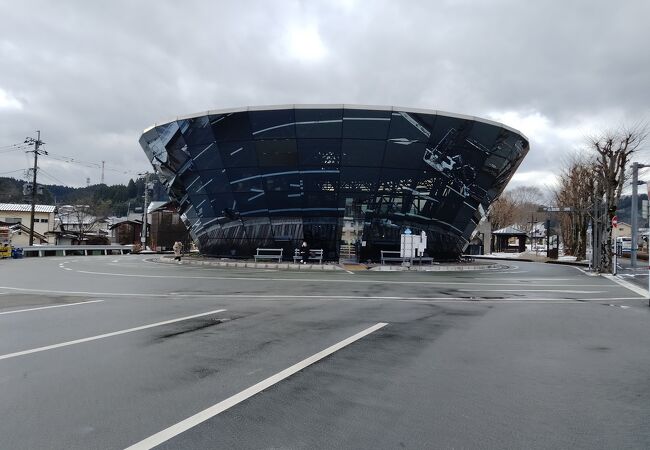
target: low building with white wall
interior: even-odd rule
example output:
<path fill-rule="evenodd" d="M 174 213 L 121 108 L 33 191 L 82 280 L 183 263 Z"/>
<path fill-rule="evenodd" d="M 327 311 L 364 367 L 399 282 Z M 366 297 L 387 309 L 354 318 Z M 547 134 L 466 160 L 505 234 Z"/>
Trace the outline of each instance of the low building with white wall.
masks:
<path fill-rule="evenodd" d="M 23 226 L 16 227 L 11 237 L 12 245 L 17 246 L 22 246 L 29 245 L 29 230 L 31 227 L 31 204 L 0 203 L 0 222 L 4 222 L 7 226 L 18 225 Z M 53 205 L 35 205 L 34 226 L 34 230 L 39 236 L 35 236 L 34 244 L 44 244 L 48 243 L 44 236 L 49 232 L 54 231 L 55 221 L 55 215 L 56 207 Z"/>

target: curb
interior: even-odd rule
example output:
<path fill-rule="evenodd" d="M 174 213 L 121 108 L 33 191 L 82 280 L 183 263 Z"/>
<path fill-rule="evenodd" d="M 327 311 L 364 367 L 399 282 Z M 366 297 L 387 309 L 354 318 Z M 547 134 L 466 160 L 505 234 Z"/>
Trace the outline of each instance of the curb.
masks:
<path fill-rule="evenodd" d="M 201 261 L 189 259 L 184 259 L 181 264 L 184 265 L 207 266 L 233 268 L 275 269 L 301 271 L 344 271 L 341 267 L 330 264 L 309 264 L 305 265 L 290 263 L 265 263 L 229 261 Z M 171 258 L 162 258 L 154 258 L 152 261 L 169 264 L 178 264 Z"/>
<path fill-rule="evenodd" d="M 209 266 L 231 268 L 244 268 L 267 269 L 302 271 L 348 271 L 339 265 L 329 264 L 309 264 L 305 265 L 290 263 L 265 263 L 229 261 L 201 261 L 189 259 L 182 260 L 182 265 Z M 399 265 L 391 266 L 386 265 L 373 267 L 366 270 L 371 271 L 396 271 L 427 272 L 432 271 L 441 272 L 450 271 L 494 270 L 505 267 L 500 264 L 484 264 L 480 265 L 463 265 L 451 266 L 438 265 L 430 266 L 404 267 Z M 171 258 L 160 257 L 152 259 L 152 261 L 168 264 L 178 264 Z"/>

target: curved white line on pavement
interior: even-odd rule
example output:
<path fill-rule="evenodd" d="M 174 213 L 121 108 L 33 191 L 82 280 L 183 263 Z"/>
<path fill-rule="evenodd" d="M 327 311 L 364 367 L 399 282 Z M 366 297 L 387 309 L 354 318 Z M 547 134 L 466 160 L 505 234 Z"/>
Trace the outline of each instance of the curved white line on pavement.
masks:
<path fill-rule="evenodd" d="M 88 301 L 72 303 L 58 305 L 54 305 L 41 307 L 29 308 L 30 309 L 15 310 L 0 312 L 0 315 L 5 315 L 18 313 L 25 312 L 41 310 L 47 309 L 67 307 L 71 306 L 80 305 L 103 302 L 105 300 L 92 300 Z"/>
<path fill-rule="evenodd" d="M 118 331 L 65 342 L 31 349 L 2 355 L 0 355 L 0 360 L 7 359 L 64 347 L 87 342 L 138 331 L 154 327 L 173 323 L 226 311 L 225 309 L 221 309 L 212 311 L 155 323 Z"/>
<path fill-rule="evenodd" d="M 331 346 L 279 372 L 236 394 L 153 435 L 127 448 L 126 450 L 147 450 L 159 445 L 209 419 L 225 411 L 300 371 L 385 326 L 388 323 L 378 323 Z"/>

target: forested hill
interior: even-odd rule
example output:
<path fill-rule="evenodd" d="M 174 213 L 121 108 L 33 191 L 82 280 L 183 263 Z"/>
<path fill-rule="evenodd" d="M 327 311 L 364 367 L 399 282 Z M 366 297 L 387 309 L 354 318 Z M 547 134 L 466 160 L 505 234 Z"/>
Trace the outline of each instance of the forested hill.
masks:
<path fill-rule="evenodd" d="M 144 178 L 139 178 L 135 180 L 131 179 L 127 185 L 109 185 L 101 184 L 78 188 L 60 185 L 53 185 L 39 184 L 43 189 L 43 193 L 37 196 L 37 204 L 85 204 L 90 205 L 102 215 L 124 216 L 130 208 L 131 212 L 137 207 L 142 207 L 143 201 L 145 182 Z M 23 195 L 23 187 L 25 181 L 12 178 L 0 177 L 0 203 L 27 203 L 31 202 L 31 197 L 27 198 Z M 166 201 L 168 197 L 161 183 L 157 179 L 153 179 L 154 185 L 151 200 Z"/>

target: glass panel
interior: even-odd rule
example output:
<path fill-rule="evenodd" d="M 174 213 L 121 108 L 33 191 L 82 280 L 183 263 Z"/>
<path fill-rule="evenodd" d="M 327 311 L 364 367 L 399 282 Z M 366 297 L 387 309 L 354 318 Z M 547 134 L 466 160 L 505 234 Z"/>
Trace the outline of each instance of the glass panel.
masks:
<path fill-rule="evenodd" d="M 289 167 L 287 166 L 297 167 L 298 155 L 295 140 L 261 140 L 256 142 L 257 151 L 257 155 L 260 167 L 265 167 L 280 166 Z"/>
<path fill-rule="evenodd" d="M 266 196 L 264 191 L 252 190 L 246 193 L 244 192 L 234 192 L 233 196 L 237 206 L 236 211 L 239 211 L 242 216 L 258 216 L 263 215 L 268 216 Z"/>
<path fill-rule="evenodd" d="M 253 139 L 280 138 L 295 138 L 295 118 L 293 109 L 288 109 L 284 110 L 256 111 L 249 111 L 252 130 Z"/>
<path fill-rule="evenodd" d="M 269 213 L 276 215 L 299 215 L 304 205 L 304 194 L 300 192 L 296 193 L 288 192 L 267 192 L 266 196 L 266 200 L 269 211 Z"/>
<path fill-rule="evenodd" d="M 307 166 L 326 167 L 338 166 L 341 159 L 341 139 L 298 139 L 297 142 L 299 158 L 299 162 L 301 167 Z"/>
<path fill-rule="evenodd" d="M 261 169 L 262 185 L 266 192 L 279 191 L 294 193 L 299 193 L 303 188 L 301 174 L 294 168 L 286 168 L 279 167 L 271 169 Z"/>
<path fill-rule="evenodd" d="M 188 145 L 195 145 L 208 144 L 214 140 L 210 123 L 209 117 L 205 115 L 199 117 L 185 120 L 181 131 Z"/>
<path fill-rule="evenodd" d="M 425 154 L 426 144 L 421 142 L 408 141 L 410 142 L 389 142 L 386 146 L 386 148 L 383 166 L 390 168 L 396 168 L 417 169 L 424 168 L 425 164 L 423 158 Z"/>
<path fill-rule="evenodd" d="M 419 116 L 411 113 L 394 111 L 391 115 L 390 129 L 389 134 L 389 140 L 395 142 L 402 143 L 406 143 L 415 141 L 428 142 L 431 135 L 431 124 L 422 122 Z"/>
<path fill-rule="evenodd" d="M 380 167 L 384 156 L 384 150 L 386 145 L 385 141 L 373 140 L 349 139 L 343 139 L 341 152 L 342 154 L 342 165 L 349 166 Z"/>
<path fill-rule="evenodd" d="M 295 109 L 296 131 L 297 138 L 340 138 L 342 131 L 342 123 L 343 111 L 340 109 Z"/>
<path fill-rule="evenodd" d="M 201 179 L 206 181 L 202 186 L 205 192 L 209 194 L 227 192 L 231 190 L 230 182 L 225 169 L 218 169 L 214 170 L 207 170 L 193 171 L 201 176 Z"/>
<path fill-rule="evenodd" d="M 212 143 L 193 145 L 188 146 L 187 150 L 191 157 L 193 166 L 199 169 L 214 169 L 223 167 L 220 156 L 218 147 L 215 142 L 210 142 Z"/>
<path fill-rule="evenodd" d="M 224 216 L 229 220 L 233 220 L 233 213 L 236 209 L 237 206 L 231 193 L 221 193 L 219 194 L 211 194 L 210 198 L 210 202 L 215 213 L 217 217 Z"/>
<path fill-rule="evenodd" d="M 342 138 L 377 139 L 386 140 L 390 124 L 391 111 L 362 110 L 350 109 L 344 109 L 343 126 Z"/>
<path fill-rule="evenodd" d="M 325 216 L 338 214 L 337 195 L 336 193 L 325 193 L 321 192 L 317 193 L 305 193 L 304 207 L 305 209 L 303 212 L 307 215 L 325 215 Z"/>
<path fill-rule="evenodd" d="M 332 169 L 321 171 L 313 170 L 305 170 L 301 173 L 305 191 L 312 192 L 327 192 L 334 193 L 338 191 L 340 172 L 339 170 Z"/>
<path fill-rule="evenodd" d="M 231 142 L 218 143 L 221 159 L 225 167 L 255 167 L 258 165 L 256 149 L 254 141 L 235 141 Z"/>
<path fill-rule="evenodd" d="M 380 172 L 379 168 L 346 167 L 345 167 L 341 168 L 340 183 L 340 192 L 373 192 L 376 190 Z"/>
<path fill-rule="evenodd" d="M 234 168 L 227 170 L 226 174 L 230 180 L 230 186 L 233 192 L 250 192 L 252 188 L 258 191 L 262 191 L 262 186 L 260 174 L 258 168 Z"/>
<path fill-rule="evenodd" d="M 154 157 L 156 157 L 157 152 L 163 153 L 159 157 L 159 159 L 165 156 L 163 162 L 166 161 L 166 151 L 165 153 L 164 148 L 160 145 L 158 132 L 154 127 L 143 134 L 140 138 L 139 142 L 149 160 L 153 162 Z"/>
<path fill-rule="evenodd" d="M 240 140 L 250 140 L 252 137 L 249 119 L 247 112 L 239 112 L 235 113 L 229 113 L 209 116 L 210 123 L 212 128 L 213 134 L 217 142 Z"/>

